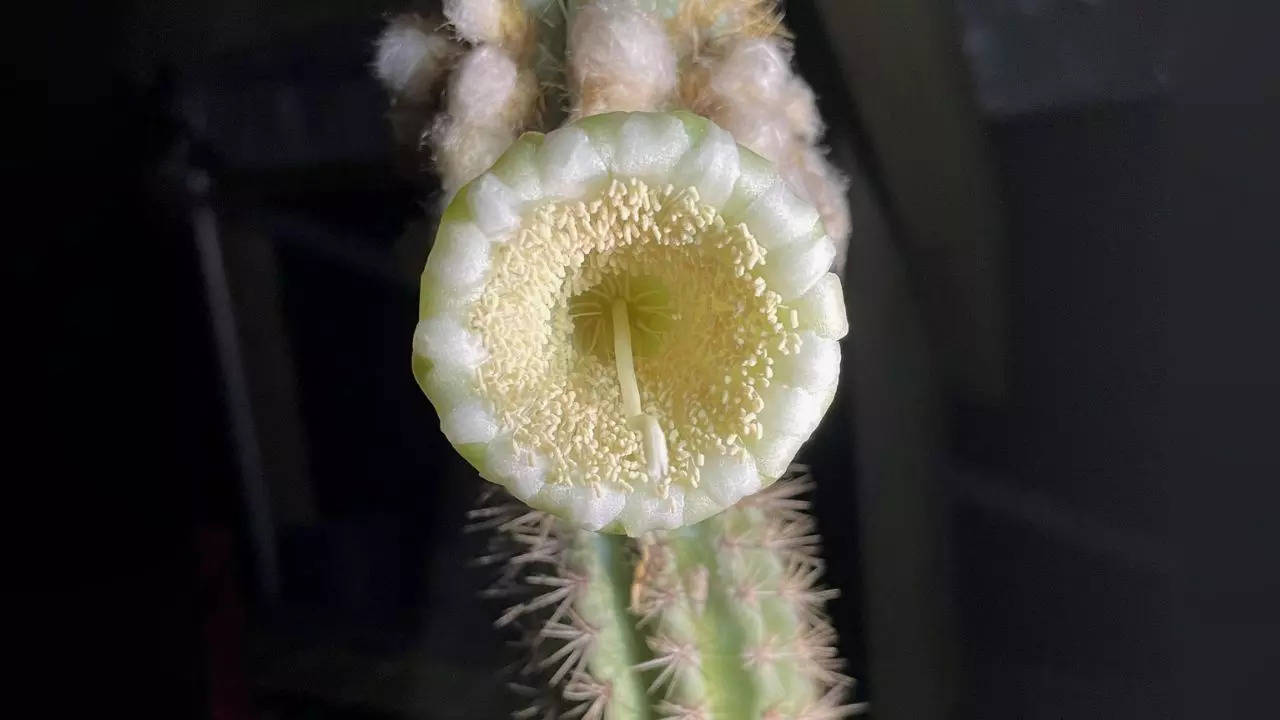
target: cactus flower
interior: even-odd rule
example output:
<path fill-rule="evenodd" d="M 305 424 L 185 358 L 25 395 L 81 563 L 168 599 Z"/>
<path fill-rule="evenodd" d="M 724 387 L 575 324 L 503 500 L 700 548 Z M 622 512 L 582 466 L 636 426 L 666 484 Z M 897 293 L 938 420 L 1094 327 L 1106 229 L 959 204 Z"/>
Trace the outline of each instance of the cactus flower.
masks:
<path fill-rule="evenodd" d="M 737 144 L 727 131 L 691 113 L 619 113 L 591 116 L 545 134 L 525 133 L 487 171 L 461 188 L 445 211 L 421 280 L 420 317 L 413 339 L 414 376 L 437 410 L 445 436 L 481 474 L 527 504 L 586 529 L 632 535 L 695 524 L 778 479 L 818 424 L 834 396 L 841 361 L 838 341 L 848 330 L 839 279 L 828 271 L 837 252 L 812 205 L 796 196 L 768 162 Z"/>

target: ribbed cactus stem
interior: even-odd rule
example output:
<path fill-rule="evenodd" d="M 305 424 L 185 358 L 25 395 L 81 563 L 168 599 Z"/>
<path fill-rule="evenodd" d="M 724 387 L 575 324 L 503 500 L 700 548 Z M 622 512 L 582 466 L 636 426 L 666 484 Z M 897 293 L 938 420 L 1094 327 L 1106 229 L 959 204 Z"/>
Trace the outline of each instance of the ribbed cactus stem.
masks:
<path fill-rule="evenodd" d="M 648 658 L 647 648 L 629 613 L 629 586 L 632 574 L 628 544 L 624 538 L 579 530 L 569 551 L 568 566 L 578 568 L 586 582 L 574 608 L 592 638 L 585 667 L 572 676 L 566 690 L 572 695 L 577 692 L 579 696 L 566 698 L 570 703 L 595 703 L 599 717 L 644 719 L 652 717 L 643 678 L 633 669 Z M 592 712 L 583 712 L 589 718 Z"/>
<path fill-rule="evenodd" d="M 690 715 L 696 711 L 713 718 L 800 717 L 821 698 L 824 683 L 839 684 L 843 679 L 821 661 L 834 635 L 816 607 L 832 592 L 812 587 L 821 563 L 808 553 L 810 520 L 775 521 L 749 499 L 745 504 L 702 523 L 652 538 L 648 553 L 657 570 L 650 573 L 639 611 L 657 621 L 649 642 L 657 657 L 650 664 L 673 669 L 662 693 L 666 702 Z"/>
<path fill-rule="evenodd" d="M 717 518 L 652 541 L 649 553 L 657 567 L 643 592 L 648 595 L 639 608 L 643 614 L 657 620 L 649 643 L 656 656 L 650 664 L 670 671 L 661 689 L 666 711 L 687 714 L 697 711 L 709 717 L 753 717 L 760 689 L 754 685 L 745 663 L 749 648 L 747 636 L 737 619 L 724 577 L 730 570 L 715 551 L 720 536 Z"/>
<path fill-rule="evenodd" d="M 810 487 L 806 478 L 794 476 L 700 524 L 632 539 L 567 529 L 562 522 L 513 504 L 501 511 L 481 510 L 498 530 L 492 541 L 504 563 L 497 592 L 522 598 L 502 615 L 497 624 L 521 627 L 530 640 L 518 687 L 546 686 L 554 691 L 539 704 L 525 708 L 519 717 L 545 719 L 579 717 L 589 720 L 782 720 L 822 720 L 858 714 L 864 706 L 842 702 L 853 681 L 841 673 L 833 631 L 822 608 L 835 593 L 816 584 L 822 569 L 813 522 L 798 495 Z"/>

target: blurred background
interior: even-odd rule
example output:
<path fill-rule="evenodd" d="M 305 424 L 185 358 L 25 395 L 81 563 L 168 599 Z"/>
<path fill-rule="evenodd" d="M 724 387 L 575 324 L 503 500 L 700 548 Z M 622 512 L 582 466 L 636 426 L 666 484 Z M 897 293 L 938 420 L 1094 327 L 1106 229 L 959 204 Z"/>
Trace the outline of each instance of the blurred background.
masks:
<path fill-rule="evenodd" d="M 788 0 L 797 64 L 818 95 L 834 163 L 850 176 L 854 227 L 845 284 L 851 319 L 841 395 L 804 455 L 819 479 L 816 510 L 838 599 L 831 607 L 850 669 L 877 718 L 1253 717 L 1280 665 L 1276 636 L 1277 322 L 1273 287 L 1277 265 L 1276 64 L 1263 19 L 1233 10 L 1212 18 L 1160 0 Z M 37 281 L 17 309 L 19 329 L 50 357 L 18 350 L 17 395 L 33 399 L 21 428 L 54 439 L 35 451 L 39 499 L 12 502 L 43 529 L 6 544 L 32 579 L 11 587 L 40 606 L 58 596 L 59 626 L 108 631 L 109 642 L 70 641 L 106 666 L 137 651 L 130 705 L 170 718 L 500 718 L 513 709 L 497 675 L 506 658 L 493 607 L 474 597 L 485 576 L 467 563 L 481 542 L 461 529 L 481 483 L 449 447 L 407 367 L 418 274 L 426 255 L 437 190 L 394 155 L 385 97 L 369 72 L 372 43 L 388 13 L 431 6 L 402 0 L 174 0 L 52 8 L 43 47 L 25 57 L 47 74 L 40 131 L 53 141 L 30 158 L 16 147 L 10 168 L 57 199 L 37 254 L 19 253 L 9 269 Z M 58 551 L 54 562 L 32 560 L 29 545 Z M 165 385 L 155 403 L 142 395 L 157 379 Z M 154 623 L 162 637 L 143 642 L 140 627 Z"/>

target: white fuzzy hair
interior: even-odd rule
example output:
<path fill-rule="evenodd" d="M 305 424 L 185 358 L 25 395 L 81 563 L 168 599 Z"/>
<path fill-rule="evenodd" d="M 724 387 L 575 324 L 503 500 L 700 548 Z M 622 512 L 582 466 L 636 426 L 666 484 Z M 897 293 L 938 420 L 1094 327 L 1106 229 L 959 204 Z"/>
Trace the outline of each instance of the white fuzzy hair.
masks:
<path fill-rule="evenodd" d="M 507 0 L 445 0 L 443 4 L 443 13 L 460 38 L 476 44 L 499 42 L 501 38 L 503 13 L 507 8 Z"/>
<path fill-rule="evenodd" d="M 515 138 L 517 131 L 531 122 L 537 108 L 538 84 L 532 72 L 517 65 L 510 55 L 495 46 L 483 45 L 469 51 L 462 57 L 450 78 L 446 112 L 438 116 L 429 132 L 430 142 L 435 152 L 447 197 L 451 197 L 458 188 L 488 168 Z"/>
<path fill-rule="evenodd" d="M 788 50 L 777 37 L 740 38 L 725 46 L 708 62 L 706 81 L 691 100 L 692 109 L 709 117 L 731 133 L 737 141 L 773 162 L 790 185 L 813 203 L 821 214 L 826 231 L 837 244 L 837 266 L 843 266 L 851 224 L 846 196 L 847 181 L 827 160 L 816 144 L 824 130 L 812 90 L 792 69 Z"/>
<path fill-rule="evenodd" d="M 450 80 L 447 111 L 456 120 L 469 124 L 494 126 L 513 129 L 525 121 L 538 91 L 536 81 L 529 70 L 519 67 L 512 57 L 498 47 L 484 45 L 468 51 L 460 60 Z"/>
<path fill-rule="evenodd" d="M 523 0 L 444 0 L 443 12 L 458 37 L 474 45 L 489 44 L 501 46 L 513 52 L 520 53 L 528 39 L 529 19 Z"/>
<path fill-rule="evenodd" d="M 378 40 L 374 72 L 396 100 L 426 106 L 454 59 L 458 60 L 449 78 L 445 110 L 427 125 L 423 138 L 434 154 L 448 201 L 459 188 L 489 167 L 524 128 L 531 127 L 538 114 L 540 84 L 528 64 L 534 26 L 524 0 L 445 0 L 443 10 L 457 37 L 474 46 L 458 59 L 459 46 L 415 16 L 398 17 Z M 851 225 L 845 193 L 848 181 L 828 162 L 818 143 L 823 128 L 811 88 L 792 70 L 790 50 L 784 41 L 773 35 L 738 35 L 733 32 L 712 39 L 705 54 L 688 58 L 679 95 L 691 110 L 711 118 L 744 145 L 774 162 L 786 182 L 815 205 L 838 249 L 838 264 L 842 266 Z M 658 6 L 651 0 L 580 0 L 572 5 L 566 52 L 574 118 L 617 110 L 663 110 L 677 106 L 678 60 L 668 28 L 652 11 Z M 764 5 L 756 0 L 725 0 L 720 10 L 759 15 Z M 559 0 L 538 0 L 534 4 L 548 5 Z"/>
<path fill-rule="evenodd" d="M 636 9 L 629 0 L 601 0 L 580 8 L 574 16 L 570 30 L 567 51 L 571 84 L 576 98 L 575 116 L 583 116 L 618 110 L 653 110 L 666 108 L 671 102 L 677 79 L 676 56 L 666 32 L 657 19 Z"/>
<path fill-rule="evenodd" d="M 697 104 L 717 115 L 717 119 L 743 143 L 762 155 L 771 158 L 785 156 L 793 142 L 813 143 L 821 134 L 822 126 L 811 88 L 791 70 L 789 54 L 780 41 L 774 38 L 747 38 L 733 43 L 714 65 L 704 95 Z"/>
<path fill-rule="evenodd" d="M 377 39 L 373 69 L 375 75 L 393 98 L 414 103 L 426 102 L 434 95 L 456 52 L 456 47 L 444 34 L 428 31 L 423 21 L 416 16 L 406 15 L 393 20 Z"/>

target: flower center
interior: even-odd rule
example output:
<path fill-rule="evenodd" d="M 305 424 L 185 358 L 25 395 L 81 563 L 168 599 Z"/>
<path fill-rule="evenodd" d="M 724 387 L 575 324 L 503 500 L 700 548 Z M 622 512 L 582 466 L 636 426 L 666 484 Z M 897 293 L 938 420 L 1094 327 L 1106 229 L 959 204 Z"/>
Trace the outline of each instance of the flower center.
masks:
<path fill-rule="evenodd" d="M 612 307 L 616 301 L 624 302 L 628 311 L 633 352 L 636 357 L 653 357 L 660 350 L 665 336 L 672 331 L 679 318 L 677 310 L 672 304 L 672 298 L 664 283 L 654 276 L 634 276 L 628 273 L 617 273 L 603 277 L 598 284 L 574 296 L 569 302 L 569 316 L 574 322 L 574 345 L 580 352 L 593 354 L 603 361 L 612 362 L 614 357 Z"/>
<path fill-rule="evenodd" d="M 774 355 L 797 351 L 800 341 L 792 314 L 758 274 L 765 253 L 744 225 L 727 226 L 714 209 L 698 202 L 696 190 L 654 189 L 635 179 L 615 182 L 596 200 L 547 203 L 531 211 L 513 237 L 497 249 L 493 266 L 471 321 L 489 354 L 477 373 L 481 392 L 494 406 L 502 432 L 509 432 L 516 447 L 543 454 L 551 460 L 551 482 L 622 485 L 651 484 L 662 497 L 672 482 L 695 488 L 707 455 L 742 455 L 744 438 L 763 433 L 757 415 L 764 407 L 760 392 L 770 384 Z"/>

